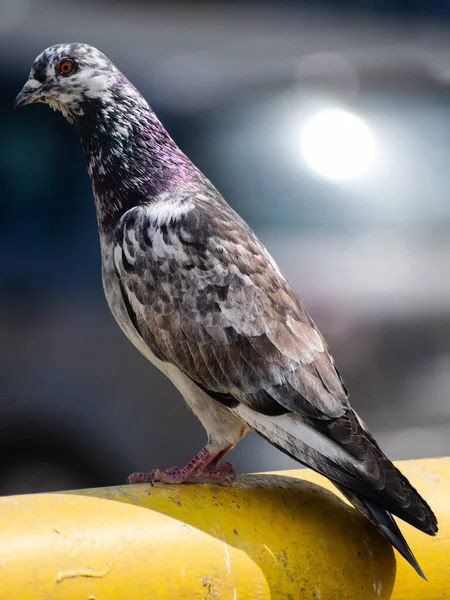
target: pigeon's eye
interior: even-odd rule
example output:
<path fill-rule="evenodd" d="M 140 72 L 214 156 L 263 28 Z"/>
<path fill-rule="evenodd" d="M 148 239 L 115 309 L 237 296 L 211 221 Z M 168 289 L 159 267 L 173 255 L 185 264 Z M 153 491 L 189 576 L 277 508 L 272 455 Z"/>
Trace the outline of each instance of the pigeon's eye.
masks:
<path fill-rule="evenodd" d="M 63 76 L 67 76 L 73 72 L 75 66 L 73 61 L 69 59 L 64 59 L 59 63 L 58 70 L 59 70 L 59 74 Z"/>

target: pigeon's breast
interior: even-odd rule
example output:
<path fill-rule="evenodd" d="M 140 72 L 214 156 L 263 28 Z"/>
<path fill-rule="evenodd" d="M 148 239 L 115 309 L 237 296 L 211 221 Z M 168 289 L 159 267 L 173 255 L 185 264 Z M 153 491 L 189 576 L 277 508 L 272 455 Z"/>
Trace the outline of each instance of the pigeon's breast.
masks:
<path fill-rule="evenodd" d="M 159 369 L 166 374 L 167 363 L 158 359 L 150 349 L 136 330 L 131 318 L 130 313 L 125 303 L 120 281 L 114 266 L 113 249 L 113 242 L 103 238 L 101 241 L 102 259 L 102 279 L 105 296 L 110 309 L 115 319 L 122 330 L 135 347 L 151 362 Z"/>

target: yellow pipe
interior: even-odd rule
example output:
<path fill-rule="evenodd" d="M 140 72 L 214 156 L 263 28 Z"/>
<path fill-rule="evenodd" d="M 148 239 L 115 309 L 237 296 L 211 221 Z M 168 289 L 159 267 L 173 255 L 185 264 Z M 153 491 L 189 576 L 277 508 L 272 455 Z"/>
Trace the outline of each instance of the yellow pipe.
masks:
<path fill-rule="evenodd" d="M 0 498 L 0 600 L 223 600 L 372 599 L 421 600 L 442 599 L 445 591 L 450 592 L 450 482 L 450 459 L 401 462 L 400 467 L 430 502 L 440 520 L 441 532 L 438 538 L 430 538 L 407 526 L 402 527 L 430 582 L 423 582 L 403 559 L 398 558 L 396 579 L 394 554 L 389 545 L 363 517 L 323 487 L 336 491 L 325 479 L 307 470 L 240 477 L 232 489 L 203 485 L 159 486 L 142 485 Z"/>

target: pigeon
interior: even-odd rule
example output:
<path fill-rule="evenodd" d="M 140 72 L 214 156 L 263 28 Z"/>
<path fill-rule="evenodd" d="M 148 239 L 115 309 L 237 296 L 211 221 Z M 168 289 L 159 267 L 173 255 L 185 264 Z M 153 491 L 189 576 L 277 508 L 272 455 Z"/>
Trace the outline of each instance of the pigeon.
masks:
<path fill-rule="evenodd" d="M 136 348 L 171 380 L 207 431 L 207 444 L 185 467 L 132 474 L 127 482 L 165 483 L 206 482 L 229 485 L 237 473 L 233 465 L 221 460 L 251 429 L 284 453 L 330 479 L 344 495 L 378 529 L 422 577 L 426 578 L 396 523 L 393 514 L 429 535 L 437 534 L 437 520 L 430 507 L 382 451 L 370 431 L 349 403 L 348 394 L 326 341 L 277 264 L 245 221 L 232 209 L 208 179 L 177 146 L 142 95 L 104 54 L 87 44 L 69 43 L 50 46 L 35 59 L 27 82 L 15 100 L 16 107 L 42 101 L 61 113 L 77 128 L 87 160 L 97 214 L 102 260 L 102 278 L 107 302 L 119 326 Z"/>

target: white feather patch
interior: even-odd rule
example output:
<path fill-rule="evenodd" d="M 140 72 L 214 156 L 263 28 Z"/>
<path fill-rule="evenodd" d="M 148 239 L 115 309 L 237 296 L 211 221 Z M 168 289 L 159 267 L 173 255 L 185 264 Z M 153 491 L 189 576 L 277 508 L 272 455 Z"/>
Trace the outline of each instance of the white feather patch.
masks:
<path fill-rule="evenodd" d="M 293 438 L 306 445 L 332 460 L 340 463 L 344 457 L 352 458 L 344 449 L 334 442 L 302 421 L 300 417 L 287 414 L 279 416 L 269 416 L 263 415 L 242 404 L 232 410 L 237 415 L 253 429 L 265 436 L 266 438 L 289 451 Z M 301 455 L 301 448 L 299 449 Z"/>
<path fill-rule="evenodd" d="M 148 216 L 153 222 L 155 225 L 160 226 L 169 222 L 178 220 L 182 216 L 191 211 L 194 207 L 194 201 L 167 197 L 160 197 L 157 202 L 146 207 L 146 211 Z"/>

